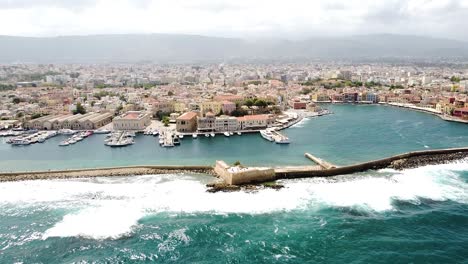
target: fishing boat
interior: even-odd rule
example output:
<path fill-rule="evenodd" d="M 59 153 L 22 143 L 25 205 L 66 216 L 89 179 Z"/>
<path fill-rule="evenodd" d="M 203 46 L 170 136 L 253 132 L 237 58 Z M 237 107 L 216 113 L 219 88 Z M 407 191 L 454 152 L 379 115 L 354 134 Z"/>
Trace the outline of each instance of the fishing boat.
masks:
<path fill-rule="evenodd" d="M 152 134 L 154 136 L 156 136 L 160 133 L 157 131 L 153 131 Z"/>
<path fill-rule="evenodd" d="M 180 145 L 180 139 L 176 136 L 174 136 L 173 140 L 173 144 L 176 145 Z"/>

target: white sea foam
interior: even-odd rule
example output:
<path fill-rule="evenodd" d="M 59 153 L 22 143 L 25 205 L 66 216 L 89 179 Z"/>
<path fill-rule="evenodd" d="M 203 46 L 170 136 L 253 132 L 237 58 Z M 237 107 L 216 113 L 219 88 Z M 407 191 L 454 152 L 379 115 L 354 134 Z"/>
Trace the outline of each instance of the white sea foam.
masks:
<path fill-rule="evenodd" d="M 301 128 L 305 126 L 311 119 L 309 118 L 303 118 L 302 120 L 290 127 L 293 128 Z"/>
<path fill-rule="evenodd" d="M 283 181 L 287 188 L 278 191 L 267 189 L 252 193 L 241 192 L 225 193 L 207 193 L 204 185 L 208 179 L 187 175 L 140 176 L 136 177 L 69 180 L 31 181 L 0 184 L 0 204 L 13 204 L 19 207 L 26 206 L 36 207 L 46 205 L 51 208 L 65 208 L 70 212 L 43 234 L 43 238 L 54 237 L 79 236 L 96 239 L 115 238 L 131 233 L 134 228 L 138 226 L 138 220 L 147 215 L 158 213 L 203 213 L 226 214 L 230 213 L 255 214 L 295 210 L 317 210 L 324 207 L 352 207 L 361 210 L 380 212 L 394 209 L 394 200 L 402 200 L 419 203 L 421 198 L 440 201 L 449 200 L 468 204 L 468 185 L 460 176 L 460 171 L 468 171 L 468 161 L 450 164 L 429 166 L 401 171 L 387 169 L 351 178 L 347 176 L 337 180 L 317 179 L 288 180 Z"/>

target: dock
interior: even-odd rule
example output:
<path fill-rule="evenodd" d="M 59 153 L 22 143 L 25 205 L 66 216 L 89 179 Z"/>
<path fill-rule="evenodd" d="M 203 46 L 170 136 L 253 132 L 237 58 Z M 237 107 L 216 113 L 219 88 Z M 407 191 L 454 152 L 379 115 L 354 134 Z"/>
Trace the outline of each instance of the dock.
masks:
<path fill-rule="evenodd" d="M 309 153 L 305 153 L 305 157 L 306 157 L 314 162 L 324 169 L 331 169 L 339 167 L 335 165 L 319 158 L 314 156 Z"/>

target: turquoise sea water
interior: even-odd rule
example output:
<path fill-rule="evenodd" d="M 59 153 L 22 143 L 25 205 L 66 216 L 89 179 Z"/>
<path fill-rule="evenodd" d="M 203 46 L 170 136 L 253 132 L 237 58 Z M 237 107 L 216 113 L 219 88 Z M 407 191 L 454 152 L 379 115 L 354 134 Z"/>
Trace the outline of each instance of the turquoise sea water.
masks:
<path fill-rule="evenodd" d="M 468 257 L 468 159 L 443 165 L 434 165 L 400 171 L 388 169 L 326 179 L 284 180 L 285 189 L 213 194 L 205 192 L 205 184 L 213 180 L 208 175 L 152 175 L 132 177 L 33 181 L 0 183 L 0 263 L 306 263 L 465 263 Z M 307 151 L 342 165 L 417 149 L 463 146 L 468 142 L 468 126 L 445 122 L 433 116 L 399 109 L 374 106 L 333 106 L 334 115 L 307 121 L 285 131 L 294 142 L 288 147 L 269 143 L 255 135 L 228 138 L 220 137 L 212 139 L 184 139 L 181 147 L 167 150 L 158 147 L 154 138 L 140 136 L 134 146 L 116 150 L 104 147 L 99 137 L 92 137 L 69 148 L 60 148 L 51 142 L 23 148 L 0 145 L 1 164 L 5 170 L 20 170 L 150 163 L 209 164 L 215 159 L 238 160 L 251 164 L 309 164 L 302 154 Z"/>
<path fill-rule="evenodd" d="M 59 142 L 67 137 L 61 136 L 50 139 L 46 143 L 21 147 L 8 145 L 4 142 L 0 143 L 0 171 L 37 170 L 115 166 L 122 165 L 179 164 L 199 165 L 197 164 L 212 165 L 219 159 L 231 162 L 238 160 L 247 165 L 293 165 L 312 164 L 304 155 L 306 151 L 337 164 L 343 165 L 392 155 L 407 151 L 448 147 L 468 146 L 468 128 L 466 124 L 450 123 L 432 115 L 390 107 L 376 106 L 333 105 L 329 107 L 335 114 L 318 118 L 305 120 L 297 125 L 284 131 L 293 142 L 289 145 L 279 145 L 266 141 L 258 134 L 227 137 L 219 135 L 214 138 L 199 137 L 198 139 L 184 138 L 180 147 L 168 149 L 162 148 L 158 145 L 157 138 L 149 136 L 138 136 L 134 145 L 123 148 L 111 148 L 104 145 L 104 136 L 96 135 L 69 147 L 58 147 Z"/>

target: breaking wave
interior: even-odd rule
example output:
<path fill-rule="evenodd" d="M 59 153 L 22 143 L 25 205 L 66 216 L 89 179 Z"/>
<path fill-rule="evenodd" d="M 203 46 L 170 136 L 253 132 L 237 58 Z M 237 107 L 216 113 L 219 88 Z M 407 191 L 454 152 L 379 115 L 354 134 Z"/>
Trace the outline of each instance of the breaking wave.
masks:
<path fill-rule="evenodd" d="M 117 238 L 131 234 L 138 226 L 138 221 L 145 216 L 160 213 L 260 214 L 283 211 L 319 209 L 334 207 L 349 207 L 368 211 L 381 212 L 395 209 L 394 200 L 400 200 L 418 204 L 424 199 L 439 201 L 451 200 L 460 203 L 468 203 L 468 184 L 461 174 L 468 171 L 468 160 L 442 165 L 434 165 L 400 171 L 387 169 L 358 175 L 337 177 L 332 179 L 320 178 L 282 181 L 286 188 L 278 191 L 267 189 L 256 192 L 210 193 L 206 192 L 205 184 L 212 179 L 206 176 L 182 175 L 155 175 L 114 178 L 80 179 L 74 180 L 53 180 L 0 183 L 0 208 L 6 204 L 22 207 L 34 207 L 46 205 L 49 209 L 66 208 L 68 213 L 58 222 L 44 233 L 42 238 L 79 236 L 94 239 Z"/>

